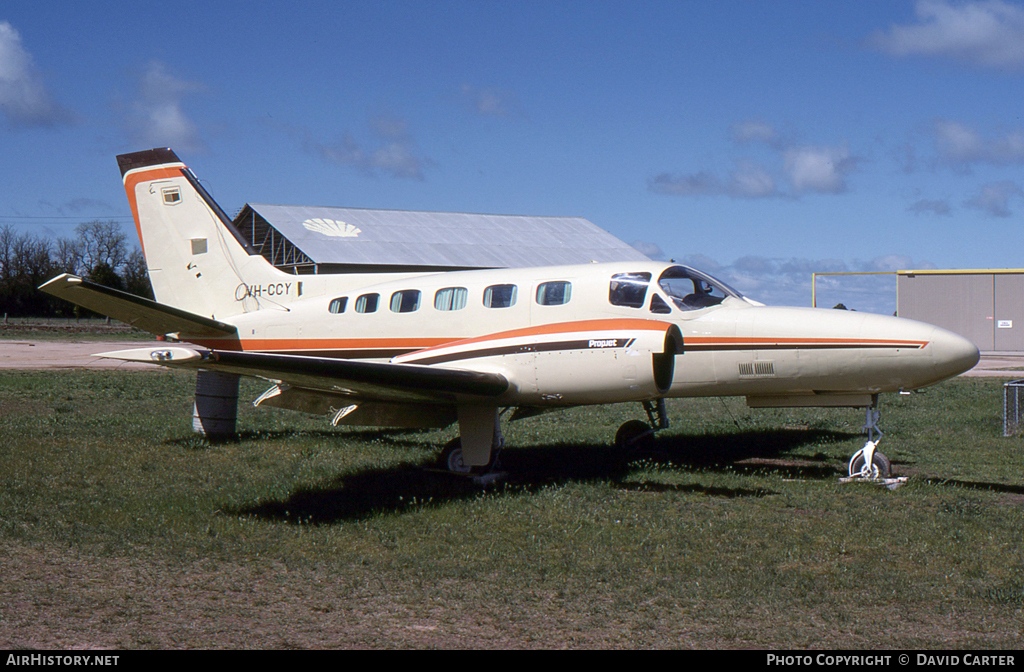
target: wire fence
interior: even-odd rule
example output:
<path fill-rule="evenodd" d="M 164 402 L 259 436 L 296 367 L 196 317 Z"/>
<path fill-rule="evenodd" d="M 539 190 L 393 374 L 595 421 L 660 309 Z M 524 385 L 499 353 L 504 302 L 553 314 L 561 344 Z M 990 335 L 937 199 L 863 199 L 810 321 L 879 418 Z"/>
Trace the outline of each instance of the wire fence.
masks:
<path fill-rule="evenodd" d="M 1022 419 L 1024 419 L 1024 408 L 1021 407 L 1024 402 L 1024 379 L 1020 379 L 1004 383 L 1004 437 L 1008 437 L 1013 436 L 1020 431 Z"/>

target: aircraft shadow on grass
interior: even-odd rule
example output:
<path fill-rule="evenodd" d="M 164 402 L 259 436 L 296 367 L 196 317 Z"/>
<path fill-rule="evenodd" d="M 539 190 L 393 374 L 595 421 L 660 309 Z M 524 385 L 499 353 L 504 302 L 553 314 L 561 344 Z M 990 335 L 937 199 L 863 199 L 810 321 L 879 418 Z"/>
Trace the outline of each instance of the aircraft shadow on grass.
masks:
<path fill-rule="evenodd" d="M 708 472 L 755 473 L 775 473 L 807 480 L 832 478 L 845 474 L 845 464 L 839 465 L 822 454 L 786 460 L 786 453 L 808 444 L 845 441 L 857 435 L 823 430 L 788 430 L 750 431 L 713 435 L 659 437 L 650 449 L 627 454 L 609 445 L 560 444 L 513 448 L 500 453 L 500 470 L 507 474 L 493 489 L 511 494 L 536 491 L 547 485 L 565 483 L 608 482 L 618 489 L 631 491 L 692 493 L 718 497 L 761 497 L 775 493 L 764 488 L 734 488 L 641 481 L 629 478 L 642 465 Z M 268 500 L 251 506 L 227 510 L 228 514 L 305 524 L 324 524 L 359 519 L 380 513 L 400 513 L 479 497 L 482 487 L 470 479 L 417 463 L 345 474 L 317 486 L 298 489 L 285 499 Z M 380 433 L 368 433 L 379 439 Z"/>
<path fill-rule="evenodd" d="M 235 444 L 250 441 L 273 440 L 286 440 L 298 437 L 322 439 L 326 441 L 336 441 L 339 437 L 338 431 L 330 429 L 286 429 L 282 430 L 255 430 L 241 431 L 224 438 L 212 438 L 195 435 L 166 441 L 167 444 L 182 448 L 205 449 L 212 445 Z M 367 441 L 373 441 L 396 446 L 421 446 L 422 442 L 410 441 L 401 437 L 425 434 L 428 430 L 416 429 L 390 429 L 385 432 L 378 430 L 361 430 L 345 432 L 345 438 Z"/>

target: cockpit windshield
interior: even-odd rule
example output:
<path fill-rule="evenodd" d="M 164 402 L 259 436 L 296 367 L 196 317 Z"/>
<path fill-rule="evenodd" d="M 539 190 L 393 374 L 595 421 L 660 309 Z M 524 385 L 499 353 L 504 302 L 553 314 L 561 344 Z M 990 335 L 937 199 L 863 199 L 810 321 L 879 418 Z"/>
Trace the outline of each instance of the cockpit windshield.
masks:
<path fill-rule="evenodd" d="M 664 271 L 658 279 L 658 285 L 673 301 L 678 309 L 685 311 L 696 310 L 720 304 L 728 297 L 743 298 L 740 293 L 728 285 L 708 275 L 694 269 L 683 266 L 672 266 Z"/>

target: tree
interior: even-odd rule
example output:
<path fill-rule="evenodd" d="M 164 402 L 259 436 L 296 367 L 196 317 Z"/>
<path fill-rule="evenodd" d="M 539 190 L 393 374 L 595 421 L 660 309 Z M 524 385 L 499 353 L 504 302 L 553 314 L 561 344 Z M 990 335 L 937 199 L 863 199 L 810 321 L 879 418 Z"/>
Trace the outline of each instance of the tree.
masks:
<path fill-rule="evenodd" d="M 136 248 L 129 254 L 122 273 L 125 291 L 145 298 L 154 299 L 154 294 L 148 274 L 148 268 L 144 255 L 140 249 Z"/>
<path fill-rule="evenodd" d="M 127 238 L 117 221 L 103 221 L 95 220 L 77 225 L 75 231 L 78 236 L 82 263 L 87 273 L 91 271 L 101 264 L 105 264 L 115 272 L 119 271 L 128 258 Z"/>
<path fill-rule="evenodd" d="M 16 235 L 11 227 L 5 227 L 0 232 L 0 262 L 4 266 L 0 270 L 0 312 L 13 315 L 44 315 L 53 313 L 56 304 L 50 298 L 36 291 L 36 287 L 53 275 L 54 268 L 51 259 L 51 243 L 48 239 L 32 234 L 24 234 Z"/>
<path fill-rule="evenodd" d="M 0 313 L 16 316 L 54 316 L 78 314 L 80 310 L 67 302 L 37 291 L 40 285 L 60 273 L 72 273 L 108 287 L 124 290 L 147 298 L 154 298 L 145 259 L 139 248 L 129 248 L 128 239 L 117 222 L 95 220 L 79 224 L 75 229 L 76 237 L 53 240 L 30 233 L 19 234 L 11 224 L 0 225 Z"/>
<path fill-rule="evenodd" d="M 60 272 L 81 275 L 88 270 L 83 268 L 82 247 L 80 241 L 67 238 L 59 238 L 53 248 L 53 264 L 56 270 Z"/>

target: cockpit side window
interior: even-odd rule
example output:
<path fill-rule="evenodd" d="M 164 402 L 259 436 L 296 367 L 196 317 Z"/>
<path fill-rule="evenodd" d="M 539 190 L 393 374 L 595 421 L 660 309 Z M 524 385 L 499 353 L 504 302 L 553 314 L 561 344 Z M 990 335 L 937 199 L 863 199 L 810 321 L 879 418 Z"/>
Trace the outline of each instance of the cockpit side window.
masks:
<path fill-rule="evenodd" d="M 659 286 L 673 301 L 679 309 L 685 311 L 696 310 L 720 304 L 728 297 L 741 298 L 739 293 L 727 285 L 699 271 L 687 267 L 673 266 L 664 271 L 658 281 Z"/>
<path fill-rule="evenodd" d="M 634 273 L 622 273 L 613 275 L 610 282 L 609 291 L 609 301 L 612 305 L 639 308 L 644 306 L 647 291 L 652 275 L 647 272 L 638 272 Z"/>
<path fill-rule="evenodd" d="M 652 313 L 659 314 L 667 314 L 671 313 L 671 307 L 657 294 L 653 294 L 651 299 L 650 310 Z"/>

